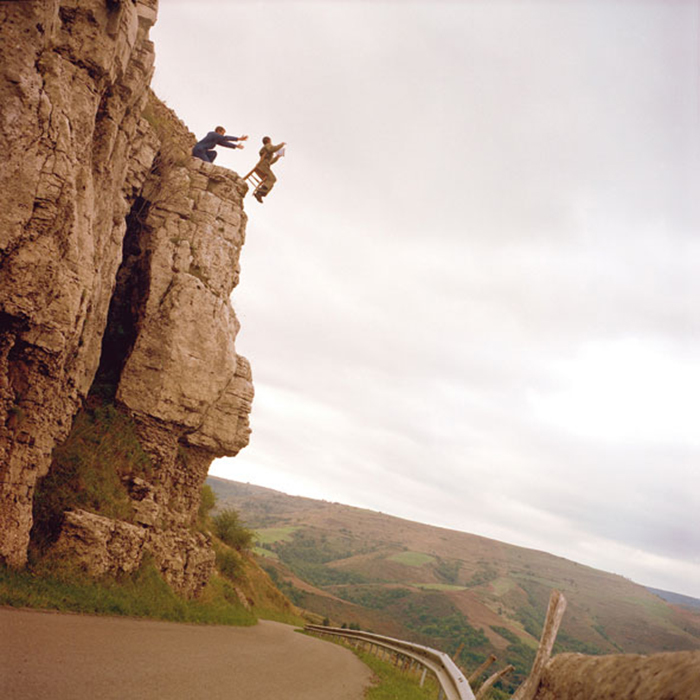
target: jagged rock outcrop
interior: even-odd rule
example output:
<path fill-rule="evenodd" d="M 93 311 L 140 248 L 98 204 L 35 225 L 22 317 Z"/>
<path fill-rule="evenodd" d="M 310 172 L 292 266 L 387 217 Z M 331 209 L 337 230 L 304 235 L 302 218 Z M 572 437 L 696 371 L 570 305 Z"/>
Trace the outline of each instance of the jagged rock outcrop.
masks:
<path fill-rule="evenodd" d="M 67 513 L 62 532 L 52 552 L 57 556 L 67 555 L 94 577 L 131 573 L 139 568 L 146 554 L 150 554 L 157 568 L 166 580 L 174 589 L 187 596 L 195 595 L 206 583 L 215 566 L 215 553 L 207 545 L 206 537 L 199 533 L 194 533 L 185 528 L 171 529 L 160 531 L 82 511 L 76 510 Z"/>
<path fill-rule="evenodd" d="M 193 136 L 149 91 L 155 51 L 147 35 L 156 18 L 158 0 L 46 0 L 0 4 L 1 123 L 0 204 L 0 560 L 19 567 L 25 562 L 32 523 L 32 503 L 37 481 L 49 471 L 54 449 L 69 435 L 73 418 L 96 383 L 134 419 L 141 442 L 153 465 L 150 475 L 128 481 L 134 504 L 133 522 L 110 526 L 113 533 L 144 529 L 143 546 L 165 563 L 196 516 L 201 486 L 213 457 L 234 454 L 249 441 L 248 417 L 253 393 L 249 363 L 234 351 L 238 323 L 228 298 L 238 281 L 240 249 L 244 241 L 246 219 L 242 202 L 248 186 L 234 173 L 190 158 Z M 60 547 L 79 539 L 109 542 L 103 522 L 73 514 L 67 520 Z M 181 591 L 191 592 L 212 559 L 208 545 L 195 537 L 201 556 L 188 555 L 187 574 L 169 576 Z"/>

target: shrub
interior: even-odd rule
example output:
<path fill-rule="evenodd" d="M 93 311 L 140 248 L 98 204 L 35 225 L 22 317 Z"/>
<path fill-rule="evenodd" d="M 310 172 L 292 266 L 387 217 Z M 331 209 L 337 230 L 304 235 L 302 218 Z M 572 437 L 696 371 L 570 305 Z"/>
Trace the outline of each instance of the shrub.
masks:
<path fill-rule="evenodd" d="M 226 509 L 214 516 L 212 520 L 215 534 L 222 542 L 239 551 L 247 550 L 251 548 L 254 540 L 254 533 L 245 527 L 240 520 L 239 514 L 234 509 Z"/>
<path fill-rule="evenodd" d="M 216 565 L 221 574 L 230 579 L 234 580 L 241 577 L 243 570 L 243 564 L 238 554 L 233 550 L 227 547 L 215 546 L 216 560 Z"/>

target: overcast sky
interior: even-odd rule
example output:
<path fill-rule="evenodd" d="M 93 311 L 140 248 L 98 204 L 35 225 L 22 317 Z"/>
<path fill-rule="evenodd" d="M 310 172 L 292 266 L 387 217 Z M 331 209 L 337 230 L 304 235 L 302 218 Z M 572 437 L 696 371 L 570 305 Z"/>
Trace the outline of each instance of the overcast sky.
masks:
<path fill-rule="evenodd" d="M 200 138 L 220 123 L 233 135 L 250 134 L 245 150 L 220 149 L 218 164 L 245 174 L 255 163 L 262 136 L 288 143 L 287 154 L 275 167 L 279 182 L 263 205 L 246 198 L 249 218 L 240 285 L 231 298 L 242 325 L 236 348 L 252 362 L 255 387 L 251 443 L 238 457 L 214 462 L 212 475 L 352 505 L 541 549 L 657 587 L 700 597 L 700 172 L 699 61 L 700 3 L 687 0 L 338 2 L 161 0 L 157 25 L 155 90 Z"/>

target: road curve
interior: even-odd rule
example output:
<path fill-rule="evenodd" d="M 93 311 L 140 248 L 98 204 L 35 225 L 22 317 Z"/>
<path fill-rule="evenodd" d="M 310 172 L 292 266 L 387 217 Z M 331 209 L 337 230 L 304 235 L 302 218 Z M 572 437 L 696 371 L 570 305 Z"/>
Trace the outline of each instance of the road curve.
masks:
<path fill-rule="evenodd" d="M 295 632 L 291 626 L 263 621 L 253 627 L 204 626 L 122 618 L 103 617 L 0 608 L 0 698 L 10 700 L 199 700 L 362 700 L 372 672 L 347 649 Z"/>

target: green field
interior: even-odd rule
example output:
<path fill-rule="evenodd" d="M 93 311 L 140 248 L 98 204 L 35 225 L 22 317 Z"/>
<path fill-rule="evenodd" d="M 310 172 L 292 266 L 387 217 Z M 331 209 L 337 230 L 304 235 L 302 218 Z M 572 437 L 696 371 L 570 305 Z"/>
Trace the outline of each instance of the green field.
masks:
<path fill-rule="evenodd" d="M 279 560 L 279 555 L 275 552 L 258 546 L 254 546 L 252 550 L 255 555 L 266 558 L 275 560 Z"/>
<path fill-rule="evenodd" d="M 409 566 L 420 567 L 435 561 L 435 558 L 429 555 L 419 552 L 405 551 L 393 555 L 388 558 L 388 560 Z"/>
<path fill-rule="evenodd" d="M 289 527 L 265 528 L 256 530 L 255 535 L 255 541 L 261 544 L 273 544 L 282 541 L 290 541 L 296 531 L 301 528 L 293 526 L 287 526 Z"/>

